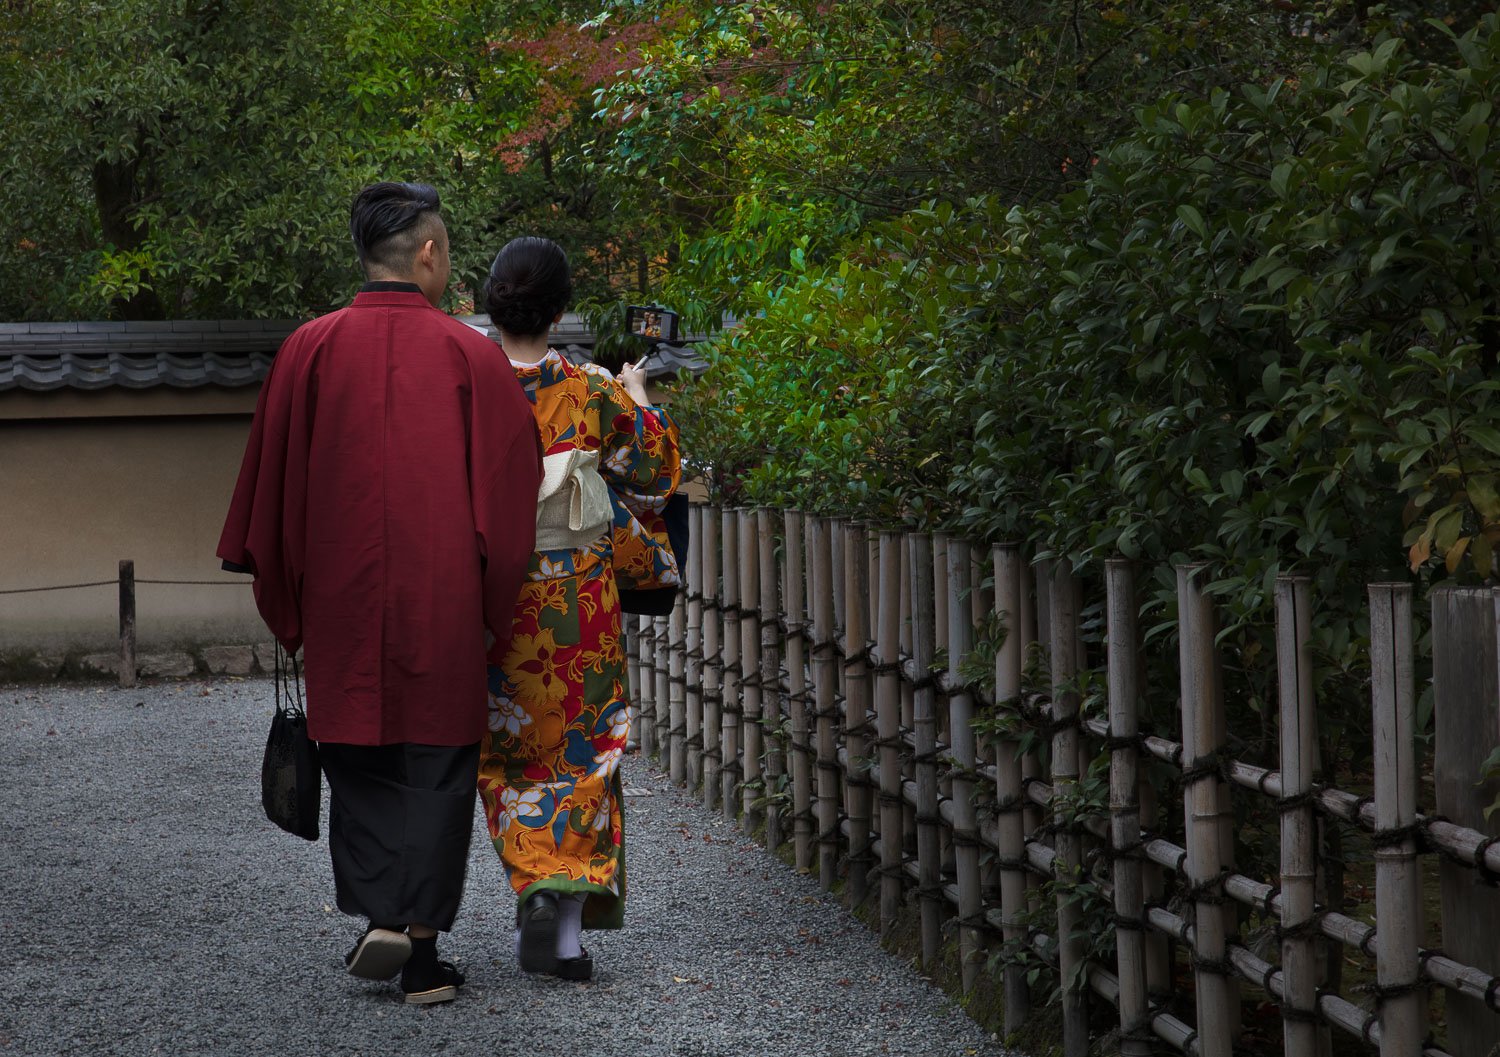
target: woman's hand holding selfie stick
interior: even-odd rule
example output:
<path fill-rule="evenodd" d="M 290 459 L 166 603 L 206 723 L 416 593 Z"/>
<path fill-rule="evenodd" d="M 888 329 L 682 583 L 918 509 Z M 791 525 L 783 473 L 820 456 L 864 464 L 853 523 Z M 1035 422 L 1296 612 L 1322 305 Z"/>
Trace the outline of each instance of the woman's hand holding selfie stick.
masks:
<path fill-rule="evenodd" d="M 646 377 L 645 365 L 650 356 L 650 352 L 634 363 L 628 363 L 623 366 L 617 376 L 618 380 L 630 396 L 637 404 L 646 405 L 650 403 L 645 387 Z"/>

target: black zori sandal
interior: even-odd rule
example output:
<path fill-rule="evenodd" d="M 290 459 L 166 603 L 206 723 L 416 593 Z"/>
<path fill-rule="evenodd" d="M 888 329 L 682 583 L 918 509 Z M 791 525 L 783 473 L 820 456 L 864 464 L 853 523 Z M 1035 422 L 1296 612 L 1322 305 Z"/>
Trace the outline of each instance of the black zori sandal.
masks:
<path fill-rule="evenodd" d="M 559 922 L 558 895 L 553 891 L 543 890 L 527 898 L 518 911 L 518 922 L 520 930 L 519 967 L 527 973 L 552 973 L 557 965 L 556 947 Z"/>
<path fill-rule="evenodd" d="M 570 958 L 557 958 L 550 974 L 558 978 L 569 981 L 580 982 L 592 980 L 593 964 L 591 957 L 586 949 L 582 949 L 582 956 Z"/>
<path fill-rule="evenodd" d="M 345 958 L 347 970 L 351 975 L 370 980 L 390 980 L 406 964 L 412 953 L 412 943 L 406 933 L 372 925 Z"/>
<path fill-rule="evenodd" d="M 402 972 L 401 986 L 405 996 L 405 1003 L 422 1005 L 452 1002 L 457 996 L 457 990 L 465 981 L 464 975 L 452 964 L 446 961 L 439 960 L 425 966 L 409 962 Z"/>

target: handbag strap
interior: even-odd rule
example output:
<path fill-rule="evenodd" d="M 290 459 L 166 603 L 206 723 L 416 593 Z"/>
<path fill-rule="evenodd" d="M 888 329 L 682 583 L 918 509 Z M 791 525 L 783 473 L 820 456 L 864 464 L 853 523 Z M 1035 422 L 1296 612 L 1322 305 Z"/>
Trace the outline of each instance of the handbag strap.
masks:
<path fill-rule="evenodd" d="M 279 641 L 275 643 L 274 660 L 274 689 L 276 709 L 278 713 L 284 713 L 296 717 L 305 717 L 305 712 L 300 675 L 300 666 L 295 656 L 288 656 Z M 291 682 L 287 678 L 287 668 L 289 662 L 291 672 Z"/>

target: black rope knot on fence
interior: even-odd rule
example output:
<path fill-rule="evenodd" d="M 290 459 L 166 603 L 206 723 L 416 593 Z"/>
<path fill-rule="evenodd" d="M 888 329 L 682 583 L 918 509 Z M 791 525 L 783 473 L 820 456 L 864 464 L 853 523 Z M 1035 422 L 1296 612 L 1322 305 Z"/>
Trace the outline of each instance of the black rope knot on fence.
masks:
<path fill-rule="evenodd" d="M 1196 758 L 1182 769 L 1179 782 L 1185 787 L 1206 780 L 1229 781 L 1228 765 L 1232 760 L 1227 749 L 1221 749 Z"/>

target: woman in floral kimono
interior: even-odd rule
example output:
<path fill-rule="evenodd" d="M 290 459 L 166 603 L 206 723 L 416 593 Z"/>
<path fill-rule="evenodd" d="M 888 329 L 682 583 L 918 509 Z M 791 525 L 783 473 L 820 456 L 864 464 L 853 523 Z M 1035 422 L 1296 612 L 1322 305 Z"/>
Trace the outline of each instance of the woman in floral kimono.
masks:
<path fill-rule="evenodd" d="M 677 428 L 665 411 L 648 404 L 643 371 L 627 365 L 617 380 L 601 367 L 573 365 L 547 346 L 547 334 L 572 296 L 567 260 L 559 246 L 543 238 L 521 238 L 506 245 L 495 259 L 484 293 L 487 309 L 535 412 L 545 460 L 538 510 L 536 552 L 517 603 L 511 646 L 502 666 L 489 668 L 490 731 L 481 745 L 479 784 L 492 840 L 519 900 L 516 951 L 522 970 L 588 980 L 593 964 L 579 942 L 581 928 L 621 928 L 625 890 L 620 763 L 632 720 L 622 642 L 618 585 L 646 588 L 675 585 L 680 580 L 659 514 L 681 479 Z"/>

